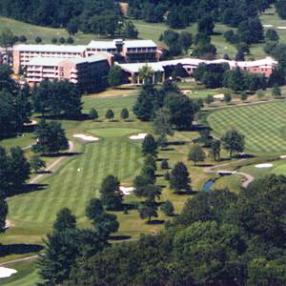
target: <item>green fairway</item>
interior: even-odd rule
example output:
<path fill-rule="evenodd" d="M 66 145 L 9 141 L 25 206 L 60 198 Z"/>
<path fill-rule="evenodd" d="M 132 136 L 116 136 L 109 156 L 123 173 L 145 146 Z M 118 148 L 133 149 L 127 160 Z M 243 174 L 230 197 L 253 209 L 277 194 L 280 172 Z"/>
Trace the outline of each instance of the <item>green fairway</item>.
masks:
<path fill-rule="evenodd" d="M 140 148 L 139 144 L 133 143 L 121 135 L 126 136 L 126 129 L 112 130 L 113 137 L 109 132 L 105 138 L 103 133 L 100 129 L 99 133 L 102 137 L 101 142 L 84 145 L 81 150 L 82 154 L 75 157 L 67 162 L 66 164 L 59 172 L 42 182 L 48 184 L 48 189 L 30 193 L 9 199 L 9 203 L 10 219 L 17 225 L 30 225 L 34 228 L 40 229 L 45 225 L 48 229 L 54 220 L 58 211 L 64 207 L 69 207 L 76 215 L 80 222 L 84 221 L 86 203 L 90 198 L 98 196 L 98 189 L 104 177 L 109 174 L 113 174 L 119 177 L 121 180 L 131 178 L 135 175 L 140 166 Z M 134 131 L 130 129 L 130 134 Z M 94 133 L 97 134 L 95 129 Z"/>
<path fill-rule="evenodd" d="M 285 140 L 286 142 L 286 115 L 285 110 L 286 106 L 286 102 L 278 102 L 242 107 L 227 108 L 219 111 L 216 111 L 210 114 L 207 119 L 209 124 L 215 133 L 220 136 L 228 129 L 232 127 L 237 129 L 246 136 L 246 147 L 247 151 L 263 155 L 285 153 L 286 149 Z"/>

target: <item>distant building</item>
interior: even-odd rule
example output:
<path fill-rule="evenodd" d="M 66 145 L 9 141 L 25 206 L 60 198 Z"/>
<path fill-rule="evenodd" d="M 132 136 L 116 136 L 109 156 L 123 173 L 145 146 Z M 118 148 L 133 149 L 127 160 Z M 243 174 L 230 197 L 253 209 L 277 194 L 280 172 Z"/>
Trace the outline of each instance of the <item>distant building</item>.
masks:
<path fill-rule="evenodd" d="M 181 65 L 188 75 L 192 76 L 193 72 L 197 69 L 200 64 L 229 64 L 230 69 L 234 69 L 238 67 L 243 71 L 256 74 L 262 74 L 269 78 L 273 71 L 277 66 L 278 62 L 271 58 L 272 57 L 268 57 L 260 60 L 252 61 L 245 61 L 245 62 L 225 60 L 224 59 L 214 60 L 210 61 L 206 60 L 191 58 L 187 58 L 172 60 L 156 62 L 157 63 L 148 63 L 148 65 L 154 72 L 162 75 L 155 80 L 158 82 L 158 79 L 164 80 L 168 75 L 168 71 L 174 69 L 177 65 Z M 147 63 L 135 63 L 123 64 L 117 63 L 124 71 L 129 82 L 136 84 L 140 84 L 141 82 L 138 76 L 140 69 Z"/>
<path fill-rule="evenodd" d="M 33 58 L 41 57 L 52 58 L 84 58 L 96 55 L 96 54 L 104 52 L 114 56 L 116 60 L 122 62 L 157 61 L 159 58 L 159 54 L 157 50 L 157 46 L 152 40 L 127 40 L 117 39 L 119 40 L 107 41 L 91 41 L 87 46 L 81 45 L 35 45 L 30 45 L 22 44 L 13 46 L 13 69 L 16 74 L 19 74 L 28 64 Z"/>
<path fill-rule="evenodd" d="M 58 80 L 67 80 L 79 86 L 82 91 L 91 92 L 101 88 L 101 87 L 106 81 L 110 66 L 107 55 L 98 55 L 87 58 L 69 58 L 71 59 L 39 57 L 34 58 L 26 64 L 26 80 L 30 86 L 35 86 L 45 79 L 53 81 Z"/>
<path fill-rule="evenodd" d="M 105 52 L 112 53 L 115 57 L 116 61 L 116 55 L 122 58 L 125 62 L 153 62 L 159 60 L 159 55 L 156 43 L 150 40 L 127 40 L 117 39 L 112 41 L 91 41 L 87 47 L 86 52 L 87 56 L 93 55 L 97 52 Z"/>
<path fill-rule="evenodd" d="M 86 46 L 70 45 L 31 45 L 21 44 L 13 47 L 13 71 L 17 74 L 28 65 L 29 62 L 34 58 L 42 57 L 49 58 L 80 58 L 85 57 L 85 52 Z"/>

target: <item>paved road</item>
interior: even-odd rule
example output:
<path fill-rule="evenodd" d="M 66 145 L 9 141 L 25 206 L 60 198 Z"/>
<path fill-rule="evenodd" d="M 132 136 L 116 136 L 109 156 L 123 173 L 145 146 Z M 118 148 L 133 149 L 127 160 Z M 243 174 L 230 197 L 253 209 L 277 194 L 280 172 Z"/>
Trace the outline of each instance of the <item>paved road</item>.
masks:
<path fill-rule="evenodd" d="M 226 173 L 230 174 L 243 176 L 244 180 L 241 182 L 241 186 L 244 188 L 246 188 L 250 185 L 249 184 L 253 182 L 255 178 L 251 175 L 243 172 L 230 171 L 225 169 L 222 169 L 230 165 L 230 163 L 223 163 L 225 164 L 213 165 L 215 166 L 206 167 L 204 168 L 204 172 L 208 174 L 217 174 Z M 236 162 L 242 162 L 246 160 L 247 159 L 241 159 Z"/>

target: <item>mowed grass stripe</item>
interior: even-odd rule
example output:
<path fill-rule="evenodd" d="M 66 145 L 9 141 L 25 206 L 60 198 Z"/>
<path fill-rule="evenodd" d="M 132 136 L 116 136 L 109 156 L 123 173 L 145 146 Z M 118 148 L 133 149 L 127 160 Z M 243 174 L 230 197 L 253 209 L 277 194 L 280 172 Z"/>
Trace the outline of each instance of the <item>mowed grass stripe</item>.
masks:
<path fill-rule="evenodd" d="M 118 137 L 113 138 L 106 138 L 95 144 L 89 144 L 84 147 L 84 153 L 73 158 L 66 163 L 59 172 L 42 182 L 48 184 L 48 188 L 44 190 L 27 194 L 9 199 L 10 214 L 10 218 L 19 222 L 38 223 L 44 226 L 50 226 L 53 222 L 57 213 L 61 208 L 66 207 L 70 208 L 77 216 L 79 220 L 83 220 L 86 204 L 89 199 L 96 196 L 96 192 L 105 176 L 109 174 L 117 174 L 120 179 L 124 179 L 134 175 L 134 172 L 139 168 L 138 161 L 140 154 L 138 146 L 127 140 L 129 139 Z"/>
<path fill-rule="evenodd" d="M 246 146 L 248 151 L 260 153 L 277 153 L 286 151 L 285 139 L 281 130 L 286 130 L 286 102 L 280 102 L 270 103 L 261 105 L 242 107 L 225 109 L 211 113 L 208 119 L 210 125 L 216 133 L 220 136 L 228 129 L 232 127 L 236 128 L 242 132 L 246 137 Z"/>

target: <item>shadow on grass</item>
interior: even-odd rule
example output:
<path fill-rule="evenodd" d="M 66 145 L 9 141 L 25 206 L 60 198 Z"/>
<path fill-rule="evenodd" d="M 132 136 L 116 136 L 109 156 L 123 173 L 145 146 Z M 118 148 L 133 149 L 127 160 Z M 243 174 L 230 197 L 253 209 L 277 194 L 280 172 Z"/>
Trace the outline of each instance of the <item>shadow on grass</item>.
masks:
<path fill-rule="evenodd" d="M 68 157 L 77 156 L 82 154 L 82 152 L 59 152 L 61 153 L 47 154 L 43 154 L 44 157 L 54 158 L 57 157 L 64 157 L 62 156 Z"/>
<path fill-rule="evenodd" d="M 119 241 L 128 240 L 132 237 L 129 235 L 114 235 L 110 236 L 109 240 L 115 241 Z"/>
<path fill-rule="evenodd" d="M 0 250 L 0 257 L 6 256 L 9 255 L 21 254 L 25 254 L 42 251 L 44 247 L 40 245 L 34 244 L 10 244 L 8 245 L 1 245 Z"/>
<path fill-rule="evenodd" d="M 165 220 L 152 220 L 146 223 L 149 225 L 159 225 L 164 224 Z"/>
<path fill-rule="evenodd" d="M 48 185 L 46 184 L 27 184 L 23 186 L 22 187 L 21 189 L 13 190 L 9 192 L 8 193 L 8 197 L 12 197 L 18 195 L 28 193 L 42 191 L 46 189 Z"/>

